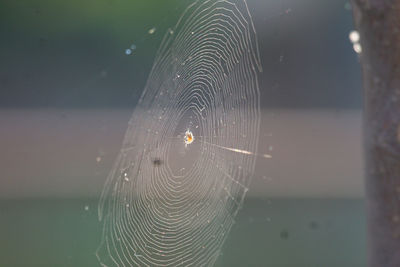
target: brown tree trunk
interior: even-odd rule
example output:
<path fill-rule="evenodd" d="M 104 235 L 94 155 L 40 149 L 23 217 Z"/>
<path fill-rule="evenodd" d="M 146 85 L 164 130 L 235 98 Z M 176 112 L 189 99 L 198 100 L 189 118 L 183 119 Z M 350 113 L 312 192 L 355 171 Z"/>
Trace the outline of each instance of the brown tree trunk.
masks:
<path fill-rule="evenodd" d="M 365 163 L 367 194 L 369 241 L 369 258 L 370 266 L 377 267 L 400 267 L 400 0 L 353 0 L 353 11 L 356 27 L 361 37 L 360 41 L 362 48 L 360 56 L 363 73 L 364 93 L 364 129 Z"/>

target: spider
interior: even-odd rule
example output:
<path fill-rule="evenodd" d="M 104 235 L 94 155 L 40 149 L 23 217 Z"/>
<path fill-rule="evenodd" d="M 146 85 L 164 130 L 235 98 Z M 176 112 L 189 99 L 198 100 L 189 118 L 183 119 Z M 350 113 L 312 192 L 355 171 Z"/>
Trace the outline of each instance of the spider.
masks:
<path fill-rule="evenodd" d="M 188 129 L 185 133 L 184 139 L 185 145 L 186 146 L 192 143 L 193 143 L 194 139 L 193 133 L 189 130 Z"/>

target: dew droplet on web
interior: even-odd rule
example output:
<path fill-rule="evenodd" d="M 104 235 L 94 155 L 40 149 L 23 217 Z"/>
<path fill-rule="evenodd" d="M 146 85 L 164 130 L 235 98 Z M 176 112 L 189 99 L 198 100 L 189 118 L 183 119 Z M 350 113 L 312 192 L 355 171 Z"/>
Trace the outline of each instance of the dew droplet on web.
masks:
<path fill-rule="evenodd" d="M 132 50 L 128 48 L 128 49 L 125 50 L 125 54 L 127 55 L 131 55 L 132 54 Z"/>
<path fill-rule="evenodd" d="M 154 34 L 156 30 L 156 28 L 154 27 L 148 30 L 149 35 L 150 34 Z"/>
<path fill-rule="evenodd" d="M 350 41 L 354 44 L 354 43 L 358 43 L 360 40 L 360 35 L 358 31 L 354 30 L 349 33 L 349 37 Z"/>
<path fill-rule="evenodd" d="M 357 43 L 356 42 L 353 46 L 354 51 L 358 54 L 360 54 L 362 52 L 362 48 L 361 44 Z"/>

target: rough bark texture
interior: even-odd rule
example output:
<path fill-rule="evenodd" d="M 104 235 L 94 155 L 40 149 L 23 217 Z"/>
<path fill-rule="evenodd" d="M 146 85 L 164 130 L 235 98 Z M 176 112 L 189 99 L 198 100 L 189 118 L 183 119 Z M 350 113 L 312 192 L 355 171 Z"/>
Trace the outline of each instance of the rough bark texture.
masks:
<path fill-rule="evenodd" d="M 400 0 L 353 0 L 353 11 L 356 27 L 360 34 L 362 47 L 361 60 L 364 84 L 364 127 L 365 161 L 369 225 L 369 258 L 370 266 L 377 267 L 400 267 L 400 261 Z"/>

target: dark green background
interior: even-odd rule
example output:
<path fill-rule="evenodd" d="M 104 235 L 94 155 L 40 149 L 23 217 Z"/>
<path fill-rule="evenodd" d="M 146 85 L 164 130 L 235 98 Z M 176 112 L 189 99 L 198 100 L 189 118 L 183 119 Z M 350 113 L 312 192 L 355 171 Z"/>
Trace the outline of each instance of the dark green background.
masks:
<path fill-rule="evenodd" d="M 0 107 L 68 107 L 91 108 L 96 107 L 109 108 L 134 107 L 143 88 L 162 36 L 168 27 L 173 27 L 182 11 L 192 1 L 188 0 L 76 0 L 69 1 L 53 0 L 1 0 L 0 8 Z M 360 75 L 357 56 L 352 50 L 347 34 L 353 29 L 351 11 L 345 9 L 346 1 L 314 0 L 249 0 L 248 4 L 259 36 L 260 50 L 264 72 L 259 78 L 262 92 L 262 106 L 269 108 L 361 108 Z M 126 56 L 124 51 L 134 43 L 137 48 L 132 55 Z M 156 32 L 150 36 L 148 30 L 156 26 Z"/>
<path fill-rule="evenodd" d="M 0 108 L 24 109 L 29 108 L 134 108 L 144 86 L 162 36 L 168 27 L 172 27 L 181 13 L 192 0 L 0 0 Z M 357 56 L 352 49 L 347 34 L 353 29 L 351 12 L 345 8 L 346 0 L 247 0 L 259 37 L 261 57 L 264 71 L 260 76 L 262 108 L 301 108 L 360 109 L 362 101 L 360 75 Z M 364 200 L 360 199 L 257 199 L 247 198 L 224 247 L 217 266 L 353 267 L 366 265 Z M 94 254 L 101 237 L 101 226 L 97 220 L 97 199 L 63 199 L 59 198 L 31 199 L 5 199 L 0 196 L 0 266 L 99 266 Z M 133 43 L 138 48 L 129 56 L 124 53 Z M 150 36 L 147 31 L 156 26 L 156 32 Z"/>
<path fill-rule="evenodd" d="M 215 266 L 257 266 L 282 267 L 366 267 L 364 204 L 361 200 L 309 199 L 256 199 L 248 198 L 245 202 L 244 208 L 240 211 L 235 224 L 223 248 L 223 253 Z M 101 239 L 101 227 L 97 219 L 97 200 L 81 200 L 43 199 L 41 200 L 12 200 L 0 202 L 0 237 L 0 266 L 99 266 L 94 253 Z M 90 210 L 84 209 L 87 204 Z"/>

